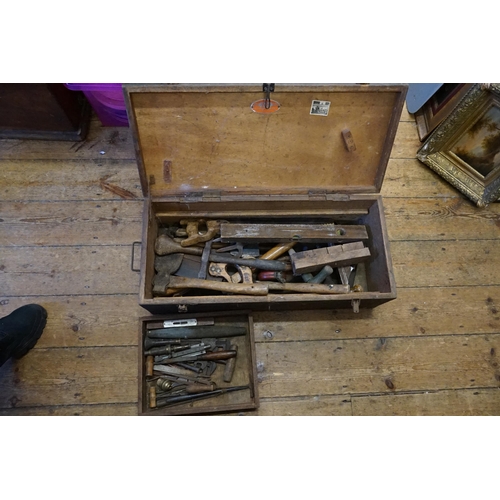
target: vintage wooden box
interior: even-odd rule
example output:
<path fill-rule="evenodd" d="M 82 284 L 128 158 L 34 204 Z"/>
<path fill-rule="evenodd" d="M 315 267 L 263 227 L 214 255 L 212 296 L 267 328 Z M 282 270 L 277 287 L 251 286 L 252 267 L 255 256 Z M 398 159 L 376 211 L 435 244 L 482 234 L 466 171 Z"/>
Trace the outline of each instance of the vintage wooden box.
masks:
<path fill-rule="evenodd" d="M 139 323 L 139 415 L 146 416 L 181 415 L 232 412 L 257 409 L 259 405 L 252 314 L 248 311 L 230 311 L 228 312 L 200 313 L 181 316 L 177 315 L 155 316 L 142 318 Z M 195 378 L 200 374 L 185 370 L 179 381 L 170 376 L 170 381 L 179 384 L 181 397 L 184 401 L 170 403 L 167 398 L 176 398 L 175 392 L 176 386 L 161 394 L 157 384 L 158 380 L 162 381 L 166 373 L 157 371 L 153 361 L 157 359 L 150 355 L 151 365 L 148 369 L 148 354 L 156 347 L 145 344 L 145 339 L 152 340 L 148 336 L 149 328 L 160 328 L 170 322 L 176 323 L 177 327 L 165 329 L 171 339 L 179 338 L 179 343 L 191 342 L 192 347 L 210 338 L 214 330 L 219 337 L 207 341 L 222 346 L 218 349 L 236 349 L 230 376 L 226 379 L 227 361 L 212 362 L 214 371 L 194 384 Z M 222 393 L 198 392 L 185 396 L 186 387 L 200 387 L 202 382 L 208 385 L 214 383 L 213 389 Z M 208 331 L 206 336 L 188 340 L 188 334 L 204 328 Z M 177 364 L 159 366 L 166 369 L 182 371 Z M 179 357 L 171 360 L 180 359 L 187 351 L 178 350 Z M 193 326 L 189 326 L 194 322 L 198 322 Z M 170 404 L 163 406 L 163 402 Z"/>
<path fill-rule="evenodd" d="M 347 85 L 321 84 L 166 84 L 160 85 L 136 84 L 123 86 L 145 201 L 141 260 L 140 305 L 154 314 L 239 309 L 272 309 L 372 307 L 395 298 L 396 290 L 380 191 L 406 94 L 406 85 L 358 84 Z M 212 293 L 201 290 L 186 296 L 153 296 L 152 285 L 155 273 L 155 242 L 162 227 L 184 219 L 214 219 L 241 223 L 366 225 L 370 259 L 364 263 L 364 291 L 339 294 L 271 292 L 264 296 Z"/>

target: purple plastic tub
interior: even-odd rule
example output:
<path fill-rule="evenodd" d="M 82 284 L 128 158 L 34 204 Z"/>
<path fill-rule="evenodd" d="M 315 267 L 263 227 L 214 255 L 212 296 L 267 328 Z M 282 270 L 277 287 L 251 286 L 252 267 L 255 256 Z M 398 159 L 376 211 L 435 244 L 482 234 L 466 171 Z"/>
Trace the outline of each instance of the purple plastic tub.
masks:
<path fill-rule="evenodd" d="M 122 126 L 126 127 L 129 125 L 122 88 L 122 84 L 74 83 L 64 85 L 69 89 L 75 91 L 82 91 L 95 111 L 103 126 Z"/>

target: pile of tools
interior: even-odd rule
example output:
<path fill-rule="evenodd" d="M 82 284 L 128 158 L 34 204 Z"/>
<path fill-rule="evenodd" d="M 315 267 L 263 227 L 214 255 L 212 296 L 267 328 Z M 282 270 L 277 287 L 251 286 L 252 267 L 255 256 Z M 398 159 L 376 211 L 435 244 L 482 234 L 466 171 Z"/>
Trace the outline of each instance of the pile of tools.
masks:
<path fill-rule="evenodd" d="M 314 224 L 234 222 L 198 219 L 181 221 L 161 227 L 155 243 L 155 276 L 153 282 L 153 296 L 175 296 L 187 294 L 191 290 L 208 290 L 226 294 L 265 295 L 272 293 L 287 293 L 343 294 L 353 292 L 366 291 L 366 280 L 363 280 L 362 263 L 370 257 L 370 250 L 365 244 L 369 237 L 365 225 L 340 225 L 333 223 Z"/>
<path fill-rule="evenodd" d="M 242 326 L 215 324 L 214 318 L 192 319 L 147 322 L 144 343 L 145 371 L 149 408 L 154 409 L 189 403 L 199 400 L 219 396 L 226 393 L 250 389 L 249 385 L 241 386 L 230 386 L 236 368 L 238 345 L 234 338 L 246 335 L 248 330 Z M 215 380 L 223 382 L 223 386 L 219 387 Z"/>

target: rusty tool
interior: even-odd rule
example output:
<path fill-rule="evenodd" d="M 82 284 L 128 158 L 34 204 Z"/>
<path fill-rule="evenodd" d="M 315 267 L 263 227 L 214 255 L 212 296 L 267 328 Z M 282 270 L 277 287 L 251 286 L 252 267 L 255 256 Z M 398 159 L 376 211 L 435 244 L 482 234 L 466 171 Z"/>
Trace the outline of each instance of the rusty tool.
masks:
<path fill-rule="evenodd" d="M 175 329 L 167 328 L 151 330 L 148 332 L 148 336 L 155 339 L 194 339 L 203 340 L 214 339 L 223 337 L 242 336 L 247 334 L 247 328 L 243 326 L 221 325 L 216 325 L 210 326 L 188 327 L 180 329 Z"/>
<path fill-rule="evenodd" d="M 327 266 L 322 267 L 324 268 L 312 278 L 307 281 L 307 283 L 321 283 L 325 280 L 327 276 L 329 276 L 333 273 L 333 269 L 332 267 L 327 265 Z M 344 285 L 349 284 L 343 282 Z"/>
<path fill-rule="evenodd" d="M 183 259 L 183 253 L 174 253 L 155 257 L 155 269 L 156 273 L 153 279 L 153 294 L 158 295 L 163 293 L 166 287 L 165 283 L 168 276 L 176 272 L 181 266 Z"/>
<path fill-rule="evenodd" d="M 181 242 L 181 247 L 186 247 L 190 246 L 213 239 L 220 231 L 220 221 L 199 219 L 197 220 L 182 220 L 179 222 L 181 226 L 186 226 L 187 238 Z M 200 231 L 200 225 L 206 226 L 206 231 Z"/>
<path fill-rule="evenodd" d="M 147 377 L 151 377 L 154 375 L 153 371 L 154 361 L 154 357 L 152 356 L 147 356 L 146 359 L 146 375 Z"/>
<path fill-rule="evenodd" d="M 216 250 L 217 253 L 222 253 L 227 252 L 236 251 L 236 257 L 241 258 L 241 257 L 243 253 L 243 244 L 238 242 L 232 245 L 227 246 Z M 220 238 L 217 239 L 220 241 Z"/>
<path fill-rule="evenodd" d="M 268 291 L 266 286 L 262 284 L 231 283 L 203 280 L 192 278 L 186 278 L 175 276 L 171 276 L 168 286 L 169 288 L 178 289 L 205 289 L 235 294 L 254 295 L 260 296 L 267 295 Z"/>
<path fill-rule="evenodd" d="M 169 397 L 156 402 L 156 407 L 161 407 L 170 406 L 175 404 L 184 403 L 217 396 L 228 393 L 241 390 L 250 389 L 250 386 L 238 386 L 215 390 L 207 393 L 197 394 L 189 394 L 178 396 Z"/>
<path fill-rule="evenodd" d="M 344 242 L 360 240 L 368 240 L 368 233 L 365 225 L 345 225 L 341 226 L 333 223 L 317 224 L 267 224 L 255 223 L 257 224 L 223 222 L 220 226 L 220 234 L 223 242 L 258 242 L 262 243 L 267 242 L 281 242 L 286 243 L 290 242 L 319 243 Z"/>
<path fill-rule="evenodd" d="M 183 345 L 175 346 L 165 345 L 163 346 L 154 347 L 144 352 L 145 356 L 150 356 L 171 355 L 179 351 L 183 352 L 190 349 L 189 345 L 185 346 Z"/>
<path fill-rule="evenodd" d="M 259 281 L 277 281 L 281 283 L 286 283 L 292 281 L 294 275 L 290 272 L 272 271 L 263 271 L 258 274 L 257 279 Z"/>
<path fill-rule="evenodd" d="M 236 351 L 231 350 L 229 351 L 219 351 L 195 355 L 197 354 L 189 355 L 184 357 L 180 357 L 168 359 L 164 359 L 161 364 L 170 364 L 179 362 L 192 361 L 213 361 L 226 360 L 236 356 Z"/>
<path fill-rule="evenodd" d="M 259 259 L 241 259 L 237 257 L 224 255 L 212 252 L 209 259 L 211 262 L 220 263 L 235 264 L 265 270 L 275 270 L 279 271 L 290 270 L 291 268 L 290 264 L 279 261 L 271 261 Z M 159 256 L 177 253 L 185 253 L 200 256 L 203 254 L 203 249 L 196 247 L 183 247 L 168 236 L 163 234 L 157 237 L 155 245 L 155 251 Z"/>
<path fill-rule="evenodd" d="M 199 247 L 184 247 L 179 243 L 173 240 L 172 238 L 165 234 L 161 234 L 156 238 L 155 245 L 155 253 L 160 256 L 171 254 L 178 253 L 188 254 L 201 256 L 203 252 L 203 249 Z"/>
<path fill-rule="evenodd" d="M 205 243 L 205 246 L 201 258 L 200 269 L 198 275 L 199 280 L 200 279 L 206 279 L 207 277 L 207 271 L 209 264 L 209 259 L 212 246 L 212 243 L 217 240 L 210 240 Z"/>
<path fill-rule="evenodd" d="M 236 265 L 236 267 L 242 283 L 253 283 L 253 276 L 251 268 L 247 266 L 240 265 Z M 240 281 L 235 281 L 235 277 L 234 274 L 232 278 L 233 282 L 238 282 Z"/>
<path fill-rule="evenodd" d="M 269 290 L 299 293 L 331 294 L 342 294 L 349 293 L 349 285 L 331 285 L 311 283 L 278 283 L 270 282 L 265 284 L 269 287 Z"/>
<path fill-rule="evenodd" d="M 234 356 L 234 357 L 227 360 L 225 366 L 223 374 L 223 381 L 228 383 L 231 382 L 235 369 L 237 356 Z M 239 347 L 235 344 L 230 344 L 229 347 L 230 350 L 234 350 L 237 354 L 238 348 Z"/>
<path fill-rule="evenodd" d="M 160 321 L 151 321 L 146 324 L 147 330 L 162 328 L 177 328 L 189 326 L 199 326 L 214 325 L 214 318 L 189 318 L 185 319 L 166 320 Z"/>
<path fill-rule="evenodd" d="M 183 387 L 182 391 L 187 394 L 198 394 L 202 393 L 211 392 L 215 390 L 216 386 L 213 382 L 209 384 L 210 385 L 192 383 L 187 385 Z M 167 392 L 166 397 L 171 396 Z M 157 398 L 160 398 L 161 396 L 157 394 Z"/>
<path fill-rule="evenodd" d="M 228 270 L 228 266 L 231 266 L 231 264 L 223 264 L 211 262 L 209 265 L 208 270 L 210 275 L 216 277 L 221 277 L 227 282 L 233 283 L 237 283 L 241 282 L 241 276 L 237 273 L 229 274 Z"/>
<path fill-rule="evenodd" d="M 266 260 L 272 260 L 282 255 L 291 249 L 292 249 L 296 242 L 288 242 L 290 243 L 286 243 L 278 245 L 274 247 L 260 257 L 261 259 Z"/>
<path fill-rule="evenodd" d="M 153 385 L 149 387 L 149 406 L 152 410 L 153 409 L 157 407 L 156 392 L 156 387 Z"/>
<path fill-rule="evenodd" d="M 174 382 L 183 381 L 199 383 L 204 384 L 208 384 L 211 382 L 205 379 L 204 375 L 199 375 L 195 377 L 182 373 L 178 373 L 181 371 L 176 366 L 172 365 L 165 366 L 163 365 L 154 365 L 154 371 L 155 371 L 161 374 L 161 377 L 171 380 Z"/>
<path fill-rule="evenodd" d="M 189 346 L 184 350 L 179 352 L 171 352 L 161 353 L 159 352 L 155 354 L 155 362 L 162 362 L 167 359 L 173 359 L 183 357 L 190 356 L 194 354 L 205 354 L 209 347 L 203 343 L 200 343 L 195 345 Z"/>
<path fill-rule="evenodd" d="M 189 364 L 189 363 L 178 362 L 175 364 L 180 367 L 196 373 L 202 373 L 203 371 L 203 369 L 201 367 Z"/>

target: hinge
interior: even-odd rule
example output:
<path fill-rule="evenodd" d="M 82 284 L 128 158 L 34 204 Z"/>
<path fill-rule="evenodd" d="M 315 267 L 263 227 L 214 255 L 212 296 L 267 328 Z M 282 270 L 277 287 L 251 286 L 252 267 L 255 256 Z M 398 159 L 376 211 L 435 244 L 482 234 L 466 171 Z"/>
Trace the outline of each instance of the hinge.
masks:
<path fill-rule="evenodd" d="M 210 191 L 208 192 L 204 192 L 202 197 L 203 201 L 221 201 L 221 192 L 219 191 Z"/>
<path fill-rule="evenodd" d="M 316 191 L 309 191 L 308 195 L 310 200 L 315 200 L 326 201 L 327 199 L 327 194 L 326 190 L 318 190 Z"/>
<path fill-rule="evenodd" d="M 221 200 L 221 191 L 208 191 L 206 192 L 190 192 L 185 194 L 183 198 L 185 202 L 196 202 L 217 201 Z"/>
<path fill-rule="evenodd" d="M 352 298 L 351 303 L 353 310 L 354 313 L 359 313 L 360 305 L 360 299 L 353 299 Z"/>
<path fill-rule="evenodd" d="M 315 201 L 349 201 L 351 197 L 347 194 L 343 193 L 329 193 L 325 190 L 310 190 L 308 194 L 310 200 Z"/>

